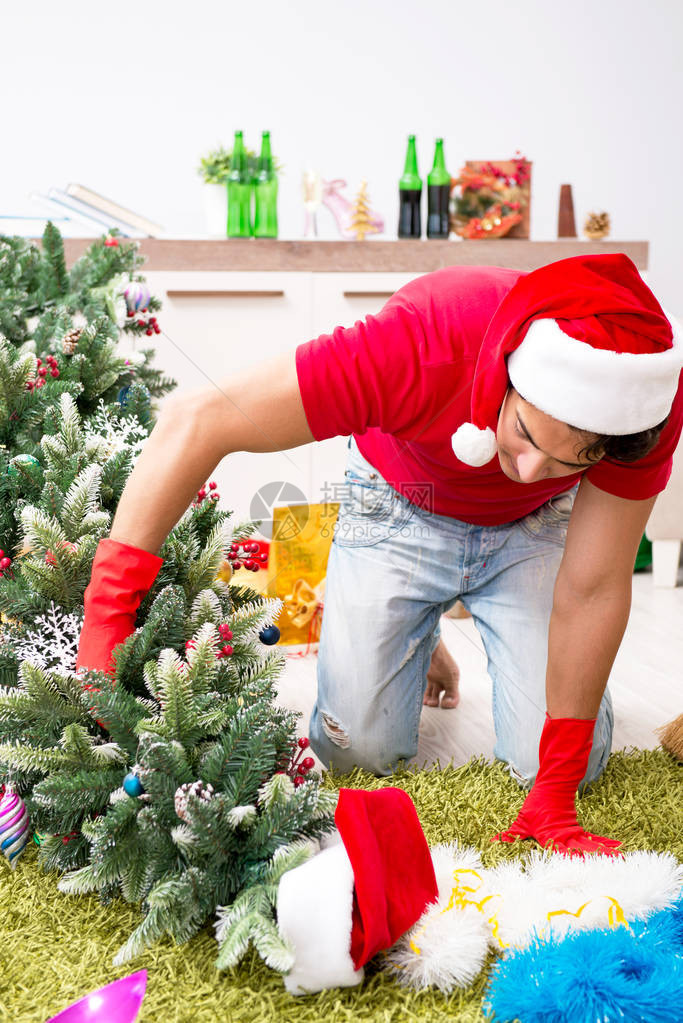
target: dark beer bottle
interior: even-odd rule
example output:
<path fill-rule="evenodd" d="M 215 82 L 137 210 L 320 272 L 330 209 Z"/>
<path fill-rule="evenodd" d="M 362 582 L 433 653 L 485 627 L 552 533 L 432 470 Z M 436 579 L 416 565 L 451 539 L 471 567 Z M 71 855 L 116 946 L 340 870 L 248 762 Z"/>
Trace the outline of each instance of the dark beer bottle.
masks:
<path fill-rule="evenodd" d="M 447 239 L 449 235 L 449 212 L 450 176 L 446 168 L 442 138 L 437 138 L 436 142 L 433 167 L 428 176 L 428 204 L 427 237 L 434 239 Z"/>
<path fill-rule="evenodd" d="M 251 185 L 247 163 L 247 156 L 243 141 L 243 131 L 236 131 L 235 135 L 227 186 L 228 190 L 228 218 L 227 233 L 228 237 L 251 237 Z"/>
<path fill-rule="evenodd" d="M 405 162 L 404 171 L 399 183 L 399 198 L 400 204 L 399 211 L 398 238 L 421 238 L 421 210 L 420 205 L 422 184 L 418 171 L 415 139 L 415 135 L 409 135 Z"/>
<path fill-rule="evenodd" d="M 262 147 L 257 172 L 254 179 L 254 233 L 255 237 L 277 238 L 278 232 L 277 205 L 278 178 L 273 169 L 269 131 L 262 131 Z"/>

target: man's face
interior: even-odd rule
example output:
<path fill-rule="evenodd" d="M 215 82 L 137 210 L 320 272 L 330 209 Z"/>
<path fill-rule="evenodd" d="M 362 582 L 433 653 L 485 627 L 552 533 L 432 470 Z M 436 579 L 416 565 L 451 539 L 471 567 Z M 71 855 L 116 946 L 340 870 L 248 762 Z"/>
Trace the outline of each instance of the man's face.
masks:
<path fill-rule="evenodd" d="M 528 484 L 546 479 L 571 475 L 594 464 L 597 459 L 590 460 L 580 453 L 582 449 L 597 439 L 597 435 L 577 432 L 565 423 L 561 422 L 542 412 L 527 402 L 510 385 L 499 415 L 496 437 L 501 468 L 507 477 L 517 482 Z"/>

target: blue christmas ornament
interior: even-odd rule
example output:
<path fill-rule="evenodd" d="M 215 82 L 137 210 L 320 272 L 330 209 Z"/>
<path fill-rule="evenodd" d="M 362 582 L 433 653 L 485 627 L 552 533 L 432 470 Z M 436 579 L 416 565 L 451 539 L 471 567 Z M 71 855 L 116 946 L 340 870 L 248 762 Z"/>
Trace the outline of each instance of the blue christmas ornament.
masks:
<path fill-rule="evenodd" d="M 259 632 L 259 637 L 262 643 L 266 645 L 274 645 L 280 640 L 280 630 L 274 625 L 269 625 Z"/>
<path fill-rule="evenodd" d="M 130 384 L 120 389 L 117 395 L 117 400 L 122 407 L 126 407 L 128 395 L 130 388 Z"/>
<path fill-rule="evenodd" d="M 123 781 L 123 788 L 128 795 L 134 798 L 138 797 L 145 791 L 138 775 L 133 772 L 129 772 L 125 777 Z"/>

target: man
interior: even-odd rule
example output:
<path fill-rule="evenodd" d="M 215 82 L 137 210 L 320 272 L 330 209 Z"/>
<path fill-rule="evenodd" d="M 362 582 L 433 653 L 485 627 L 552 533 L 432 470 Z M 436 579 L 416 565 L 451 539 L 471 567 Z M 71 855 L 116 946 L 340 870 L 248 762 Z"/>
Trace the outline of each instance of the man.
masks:
<path fill-rule="evenodd" d="M 112 648 L 132 631 L 138 604 L 158 573 L 160 544 L 219 460 L 233 450 L 276 450 L 350 433 L 347 486 L 330 555 L 318 668 L 319 691 L 310 726 L 311 744 L 323 761 L 345 769 L 357 763 L 381 775 L 416 752 L 420 707 L 450 681 L 434 668 L 425 694 L 430 663 L 437 648 L 439 616 L 459 598 L 470 608 L 485 643 L 492 679 L 496 756 L 508 763 L 513 777 L 532 788 L 513 827 L 499 838 L 530 837 L 568 849 L 613 851 L 620 843 L 587 834 L 576 821 L 576 789 L 600 775 L 611 749 L 612 713 L 606 682 L 628 620 L 634 556 L 656 496 L 666 485 L 683 418 L 683 342 L 628 257 L 618 254 L 572 257 L 528 273 L 493 267 L 450 267 L 416 279 L 397 292 L 378 315 L 301 345 L 275 364 L 189 397 L 179 397 L 160 417 L 122 495 L 109 539 L 100 542 L 88 591 L 78 665 L 106 668 Z"/>

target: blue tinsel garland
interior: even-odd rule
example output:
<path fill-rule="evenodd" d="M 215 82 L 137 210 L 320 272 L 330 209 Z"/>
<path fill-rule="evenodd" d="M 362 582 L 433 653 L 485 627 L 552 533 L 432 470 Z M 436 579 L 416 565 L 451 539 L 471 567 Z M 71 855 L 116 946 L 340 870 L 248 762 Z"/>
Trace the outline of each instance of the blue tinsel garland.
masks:
<path fill-rule="evenodd" d="M 621 925 L 615 929 L 583 931 L 547 941 L 536 940 L 524 950 L 510 952 L 494 967 L 488 987 L 486 1010 L 497 1021 L 518 1020 L 522 1023 L 677 1023 L 683 1023 L 683 898 L 671 908 L 654 913 L 648 920 L 632 923 L 629 930 Z"/>

